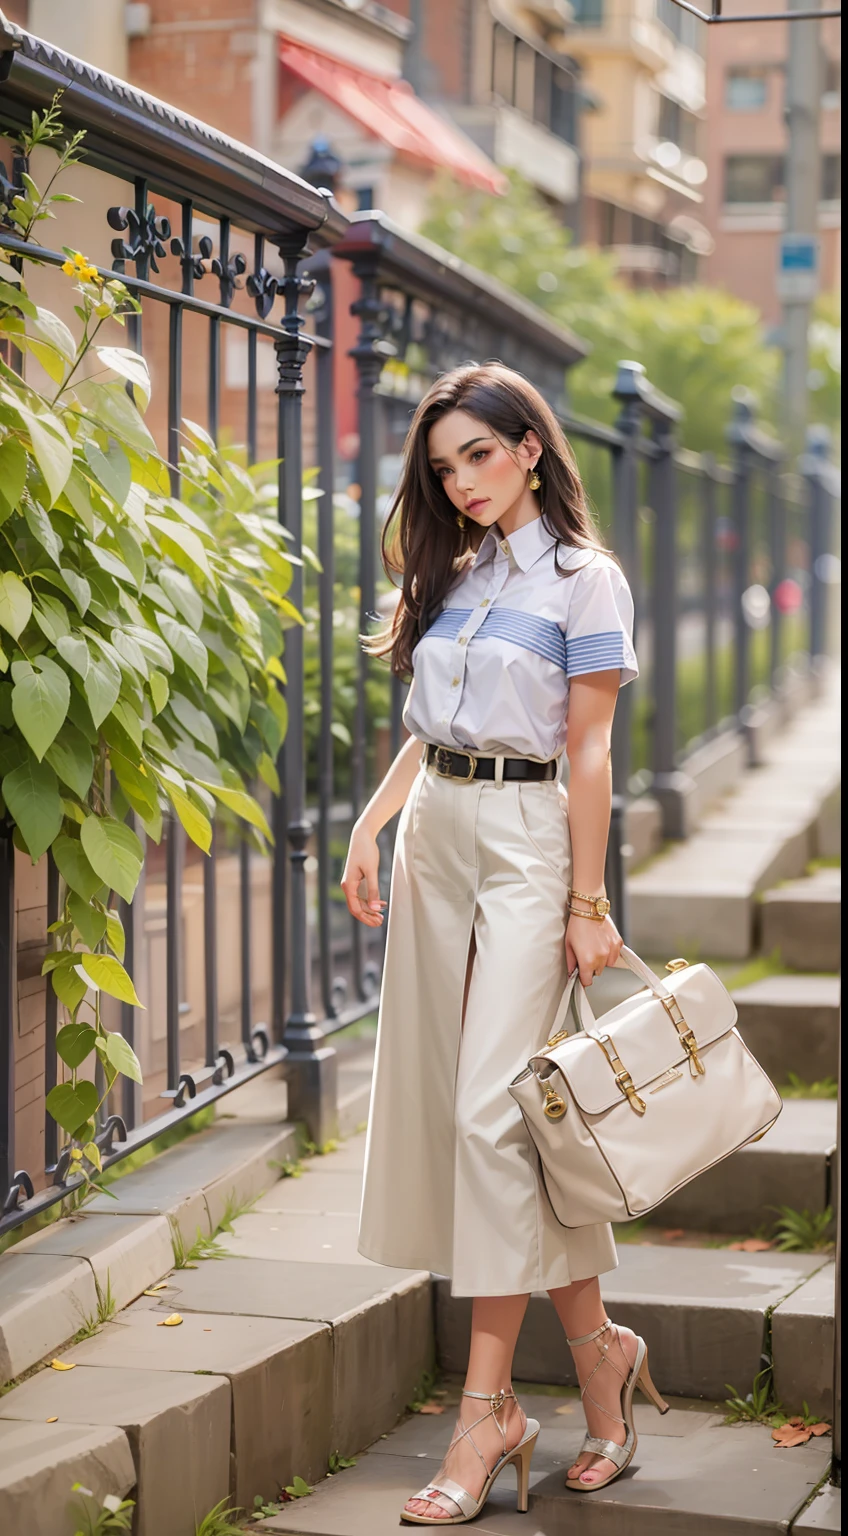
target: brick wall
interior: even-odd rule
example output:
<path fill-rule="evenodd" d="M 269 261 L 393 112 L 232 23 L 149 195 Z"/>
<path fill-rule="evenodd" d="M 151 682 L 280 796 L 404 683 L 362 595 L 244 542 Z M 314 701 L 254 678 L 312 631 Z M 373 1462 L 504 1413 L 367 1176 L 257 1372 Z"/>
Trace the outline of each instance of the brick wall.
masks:
<path fill-rule="evenodd" d="M 129 69 L 133 84 L 249 144 L 253 136 L 254 63 L 258 35 L 255 0 L 151 0 L 151 28 L 147 36 L 130 40 Z"/>

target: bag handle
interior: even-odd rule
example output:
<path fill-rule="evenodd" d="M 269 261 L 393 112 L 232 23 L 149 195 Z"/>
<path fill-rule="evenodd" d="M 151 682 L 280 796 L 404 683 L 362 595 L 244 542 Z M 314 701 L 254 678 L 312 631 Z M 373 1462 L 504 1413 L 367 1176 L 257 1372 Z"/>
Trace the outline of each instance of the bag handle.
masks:
<path fill-rule="evenodd" d="M 579 972 L 576 967 L 568 978 L 550 1032 L 550 1040 L 563 1030 L 572 998 L 576 997 L 579 1020 L 583 1030 L 588 1033 L 595 1029 L 597 1022 L 590 1005 L 585 989 L 579 979 Z M 664 1000 L 672 1000 L 672 995 L 665 983 L 640 958 L 635 952 L 623 945 L 619 958 L 616 962 L 616 968 L 627 968 L 648 986 L 655 996 Z"/>

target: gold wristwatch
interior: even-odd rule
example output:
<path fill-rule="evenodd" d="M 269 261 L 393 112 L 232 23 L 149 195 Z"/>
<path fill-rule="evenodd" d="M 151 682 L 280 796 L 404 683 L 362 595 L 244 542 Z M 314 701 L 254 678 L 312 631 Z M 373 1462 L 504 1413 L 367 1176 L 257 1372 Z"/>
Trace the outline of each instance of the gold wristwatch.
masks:
<path fill-rule="evenodd" d="M 590 896 L 570 888 L 569 893 L 570 902 L 576 899 L 586 903 L 590 907 L 590 912 L 586 913 L 577 912 L 575 915 L 591 916 L 601 922 L 610 913 L 611 905 L 606 896 Z"/>

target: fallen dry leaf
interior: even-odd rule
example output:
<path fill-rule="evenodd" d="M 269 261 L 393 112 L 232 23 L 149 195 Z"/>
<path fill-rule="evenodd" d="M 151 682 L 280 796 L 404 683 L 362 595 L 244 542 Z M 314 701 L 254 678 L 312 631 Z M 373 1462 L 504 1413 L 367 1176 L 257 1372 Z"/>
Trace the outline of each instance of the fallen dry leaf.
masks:
<path fill-rule="evenodd" d="M 829 1423 L 823 1422 L 810 1426 L 811 1436 L 818 1437 L 831 1432 L 832 1427 Z"/>
<path fill-rule="evenodd" d="M 150 1287 L 149 1294 L 154 1294 L 163 1289 L 168 1288 L 171 1283 L 170 1281 L 162 1281 Z M 148 1292 L 144 1293 L 148 1295 Z"/>
<path fill-rule="evenodd" d="M 791 1448 L 808 1442 L 811 1437 L 811 1431 L 806 1428 L 799 1428 L 788 1424 L 771 1432 L 777 1448 Z"/>
<path fill-rule="evenodd" d="M 182 1324 L 183 1320 L 182 1316 L 177 1313 L 173 1313 L 156 1325 L 159 1326 L 176 1326 Z"/>
<path fill-rule="evenodd" d="M 211 1334 L 212 1329 L 210 1328 L 204 1328 L 203 1331 L 206 1332 L 210 1332 Z"/>
<path fill-rule="evenodd" d="M 570 1404 L 559 1406 L 554 1412 L 558 1415 L 564 1415 L 574 1413 L 574 1406 Z"/>
<path fill-rule="evenodd" d="M 53 1416 L 46 1419 L 45 1423 L 53 1423 L 58 1422 L 58 1416 Z"/>
<path fill-rule="evenodd" d="M 670 1229 L 663 1231 L 662 1235 L 664 1239 L 669 1241 L 679 1239 L 685 1235 L 684 1229 L 678 1228 L 676 1229 Z"/>
<path fill-rule="evenodd" d="M 757 1238 L 750 1238 L 742 1241 L 732 1243 L 728 1246 L 730 1251 L 739 1251 L 749 1253 L 762 1252 L 770 1250 L 773 1247 L 770 1241 Z"/>
<path fill-rule="evenodd" d="M 793 1416 L 787 1420 L 787 1423 L 792 1426 L 798 1428 L 806 1427 L 804 1418 L 801 1416 Z"/>
<path fill-rule="evenodd" d="M 51 1368 L 58 1371 L 67 1371 L 75 1368 L 75 1363 L 61 1361 L 57 1359 L 51 1360 Z"/>
<path fill-rule="evenodd" d="M 421 1406 L 419 1413 L 426 1415 L 439 1415 L 445 1413 L 445 1405 L 428 1402 Z"/>

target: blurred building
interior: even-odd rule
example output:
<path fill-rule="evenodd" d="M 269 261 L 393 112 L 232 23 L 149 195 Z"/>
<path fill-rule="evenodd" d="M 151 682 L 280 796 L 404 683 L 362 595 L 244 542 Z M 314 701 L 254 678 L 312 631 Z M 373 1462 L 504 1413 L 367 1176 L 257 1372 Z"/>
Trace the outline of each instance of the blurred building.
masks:
<path fill-rule="evenodd" d="M 707 91 L 710 134 L 705 154 L 709 167 L 705 216 L 716 245 L 704 271 L 706 279 L 757 305 L 771 322 L 780 318 L 780 302 L 776 290 L 779 238 L 785 223 L 786 126 L 784 119 L 785 69 L 794 24 L 766 22 L 749 25 L 708 28 Z M 840 22 L 835 18 L 820 23 L 823 44 L 820 133 L 822 147 L 819 222 L 821 245 L 821 283 L 823 290 L 835 290 L 839 280 L 841 236 L 841 156 Z M 748 10 L 773 11 L 771 0 L 745 0 Z"/>
<path fill-rule="evenodd" d="M 676 282 L 693 278 L 712 243 L 701 214 L 706 170 L 702 154 L 705 102 L 704 28 L 667 0 L 496 0 L 386 0 L 415 27 L 407 47 L 406 73 L 426 100 L 439 103 L 480 144 L 500 167 L 516 167 L 560 212 L 581 238 L 615 251 L 621 273 L 636 283 Z"/>

